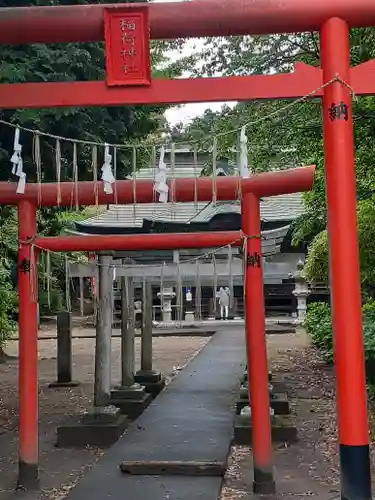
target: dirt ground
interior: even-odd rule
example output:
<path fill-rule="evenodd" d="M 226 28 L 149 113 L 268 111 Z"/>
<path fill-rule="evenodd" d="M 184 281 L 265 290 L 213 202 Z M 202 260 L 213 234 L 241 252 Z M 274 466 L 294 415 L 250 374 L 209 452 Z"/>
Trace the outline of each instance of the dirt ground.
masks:
<path fill-rule="evenodd" d="M 43 492 L 26 495 L 27 500 L 61 499 L 103 452 L 93 447 L 82 450 L 67 450 L 55 448 L 56 427 L 64 422 L 70 414 L 82 413 L 91 403 L 93 390 L 94 354 L 94 339 L 73 339 L 73 377 L 81 384 L 76 388 L 49 389 L 48 384 L 56 380 L 56 340 L 39 340 L 40 411 L 39 420 L 41 481 Z M 17 427 L 18 423 L 17 408 L 18 402 L 17 389 L 17 361 L 11 361 L 0 368 L 0 500 L 12 498 L 17 474 Z M 168 381 L 198 352 L 206 345 L 210 338 L 196 337 L 156 337 L 153 342 L 154 354 L 154 368 L 164 373 Z M 114 338 L 112 342 L 112 380 L 115 385 L 120 379 L 120 339 Z M 7 354 L 17 356 L 18 342 L 11 342 L 7 348 Z M 136 338 L 136 369 L 139 369 L 140 349 L 140 340 Z"/>
<path fill-rule="evenodd" d="M 321 500 L 331 500 L 339 497 L 339 480 L 335 404 L 334 371 L 310 344 L 308 337 L 302 330 L 295 334 L 284 334 L 268 335 L 269 363 L 276 381 L 283 381 L 287 389 L 294 419 L 298 428 L 299 442 L 289 447 L 283 444 L 274 446 L 275 478 L 278 492 L 275 498 L 282 500 L 306 500 L 311 497 Z M 84 410 L 90 404 L 92 392 L 94 339 L 75 339 L 73 344 L 74 354 L 74 377 L 82 383 L 77 389 L 49 389 L 47 384 L 55 379 L 55 340 L 40 340 L 40 448 L 43 492 L 26 496 L 27 500 L 61 500 L 103 452 L 99 449 L 74 450 L 61 450 L 54 447 L 56 426 L 63 422 L 67 415 Z M 12 490 L 17 470 L 17 362 L 0 366 L 0 500 L 7 500 L 13 497 Z M 155 367 L 163 372 L 170 379 L 208 342 L 209 338 L 189 337 L 160 337 L 154 339 L 154 351 Z M 233 448 L 222 493 L 221 500 L 249 500 L 256 498 L 252 493 L 252 471 L 251 450 L 246 446 Z M 113 382 L 119 379 L 120 339 L 115 338 L 113 342 Z M 8 347 L 8 354 L 17 355 L 17 341 Z M 137 359 L 139 360 L 139 339 L 137 339 Z M 374 456 L 375 446 L 372 441 L 371 448 Z"/>
<path fill-rule="evenodd" d="M 334 371 L 311 345 L 308 337 L 302 329 L 295 334 L 281 335 L 268 335 L 269 363 L 276 381 L 283 381 L 287 389 L 292 411 L 298 430 L 299 442 L 289 447 L 283 444 L 274 446 L 275 478 L 278 492 L 275 498 L 286 500 L 307 500 L 307 498 L 319 498 L 319 500 L 330 500 L 339 497 L 339 480 Z M 252 493 L 252 471 L 251 448 L 244 446 L 237 446 L 232 449 L 229 468 L 220 500 L 249 500 L 258 497 Z M 373 455 L 375 448 L 373 441 L 371 445 Z"/>

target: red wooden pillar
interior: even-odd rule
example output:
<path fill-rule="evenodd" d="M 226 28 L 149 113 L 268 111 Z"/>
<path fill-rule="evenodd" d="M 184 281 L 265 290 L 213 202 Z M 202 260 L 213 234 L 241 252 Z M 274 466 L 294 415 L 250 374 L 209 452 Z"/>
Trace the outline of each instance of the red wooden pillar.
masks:
<path fill-rule="evenodd" d="M 328 204 L 328 221 L 332 302 L 337 395 L 337 407 L 340 450 L 342 500 L 371 500 L 371 480 L 368 435 L 367 405 L 361 308 L 361 298 L 356 207 L 356 193 L 352 107 L 352 98 L 349 89 L 339 81 L 324 88 L 323 105 L 327 200 Z M 324 81 L 328 81 L 337 76 L 349 83 L 350 69 L 350 55 L 349 28 L 346 22 L 338 18 L 333 18 L 326 21 L 321 30 L 321 56 Z"/>
<path fill-rule="evenodd" d="M 254 477 L 253 488 L 255 493 L 271 494 L 275 492 L 275 483 L 273 477 L 270 408 L 268 377 L 267 351 L 265 329 L 265 312 L 263 282 L 260 213 L 260 205 L 259 200 L 253 193 L 245 193 L 242 200 L 242 230 L 246 239 L 245 266 L 244 274 L 245 288 L 246 335 L 249 389 L 249 397 L 251 404 L 252 434 L 252 441 L 254 468 Z"/>
<path fill-rule="evenodd" d="M 26 242 L 32 240 L 36 234 L 36 206 L 28 201 L 19 201 L 18 208 L 19 240 L 18 269 L 19 304 L 19 465 L 18 486 L 26 490 L 38 487 L 38 332 L 37 309 L 37 276 L 36 255 L 31 244 Z"/>

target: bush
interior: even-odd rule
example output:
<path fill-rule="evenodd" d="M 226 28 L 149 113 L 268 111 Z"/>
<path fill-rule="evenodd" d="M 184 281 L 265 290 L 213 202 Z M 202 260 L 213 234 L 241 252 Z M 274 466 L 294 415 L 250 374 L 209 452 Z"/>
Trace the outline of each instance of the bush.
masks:
<path fill-rule="evenodd" d="M 56 287 L 51 287 L 50 293 L 43 289 L 39 289 L 38 295 L 39 311 L 40 317 L 45 316 L 51 314 L 55 314 L 62 310 L 63 298 L 63 293 Z"/>
<path fill-rule="evenodd" d="M 16 293 L 13 289 L 9 279 L 9 272 L 0 264 L 0 350 L 5 346 L 7 340 L 11 337 L 17 326 L 17 323 L 11 319 L 11 317 L 17 307 L 17 297 Z"/>
<path fill-rule="evenodd" d="M 308 306 L 306 317 L 304 324 L 305 329 L 311 337 L 315 346 L 322 350 L 329 360 L 333 361 L 333 350 L 332 327 L 332 320 L 330 308 L 326 303 L 319 302 L 313 303 Z"/>
<path fill-rule="evenodd" d="M 375 195 L 369 199 L 359 201 L 357 206 L 358 226 L 359 254 L 360 260 L 362 294 L 370 296 L 375 293 L 374 287 L 375 281 L 375 226 L 373 222 L 375 218 Z M 328 256 L 329 252 L 328 235 L 327 228 L 315 237 L 309 246 L 304 272 L 308 281 L 313 282 L 329 282 L 328 263 Z"/>
<path fill-rule="evenodd" d="M 324 230 L 315 237 L 309 247 L 306 261 L 304 271 L 306 278 L 309 282 L 319 282 L 328 283 L 328 234 L 327 230 Z"/>
<path fill-rule="evenodd" d="M 375 323 L 375 301 L 371 299 L 365 303 L 362 308 L 364 322 L 368 322 L 371 321 Z"/>
<path fill-rule="evenodd" d="M 314 345 L 323 351 L 329 361 L 333 361 L 333 335 L 331 310 L 327 303 L 318 303 L 309 304 L 307 311 L 304 327 L 312 339 Z M 363 317 L 364 347 L 367 382 L 374 388 L 375 384 L 375 301 L 365 303 L 362 309 Z"/>

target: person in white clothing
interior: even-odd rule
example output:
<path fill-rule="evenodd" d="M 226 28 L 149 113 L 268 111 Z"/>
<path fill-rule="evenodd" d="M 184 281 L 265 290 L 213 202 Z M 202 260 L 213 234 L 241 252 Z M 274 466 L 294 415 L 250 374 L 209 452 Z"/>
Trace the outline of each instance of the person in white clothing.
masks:
<path fill-rule="evenodd" d="M 220 311 L 221 319 L 227 319 L 229 314 L 229 300 L 230 292 L 228 287 L 225 288 L 225 290 L 222 286 L 219 291 L 219 299 Z"/>

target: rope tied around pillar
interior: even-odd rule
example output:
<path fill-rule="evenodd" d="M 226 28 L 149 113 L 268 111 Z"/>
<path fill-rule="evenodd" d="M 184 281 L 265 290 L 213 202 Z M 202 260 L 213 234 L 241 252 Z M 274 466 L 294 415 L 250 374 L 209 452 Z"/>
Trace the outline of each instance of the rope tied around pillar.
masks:
<path fill-rule="evenodd" d="M 241 249 L 240 251 L 243 252 L 243 255 L 246 255 L 247 251 L 247 242 L 252 239 L 263 239 L 263 237 L 261 234 L 255 235 L 249 235 L 245 234 L 241 229 L 240 234 L 240 241 L 242 242 Z"/>
<path fill-rule="evenodd" d="M 31 294 L 33 302 L 37 300 L 37 288 L 35 285 L 35 278 L 37 271 L 36 267 L 37 265 L 35 257 L 35 246 L 33 243 L 37 236 L 36 235 L 29 237 L 25 240 L 19 239 L 18 243 L 19 245 L 19 250 L 23 246 L 29 246 L 30 250 L 29 259 L 24 258 L 21 262 L 18 263 L 18 266 L 22 273 L 26 274 L 29 273 L 30 277 Z"/>
<path fill-rule="evenodd" d="M 24 245 L 29 245 L 36 246 L 32 244 L 34 243 L 34 242 L 37 237 L 37 235 L 33 235 L 35 236 L 31 236 L 27 238 L 25 239 L 27 240 L 19 240 L 19 246 Z"/>
<path fill-rule="evenodd" d="M 358 98 L 353 88 L 350 84 L 340 77 L 338 73 L 337 72 L 334 78 L 331 82 L 326 82 L 329 83 L 334 83 L 338 82 L 339 83 L 348 89 L 351 95 L 352 99 L 356 100 L 356 102 Z"/>
<path fill-rule="evenodd" d="M 243 258 L 243 278 L 244 284 L 243 286 L 244 294 L 246 289 L 246 270 L 247 266 L 257 267 L 261 267 L 261 259 L 260 255 L 248 256 L 248 241 L 254 239 L 262 239 L 262 234 L 256 235 L 247 235 L 241 231 L 240 236 L 242 243 L 242 247 L 240 247 L 240 252 L 242 252 Z"/>

